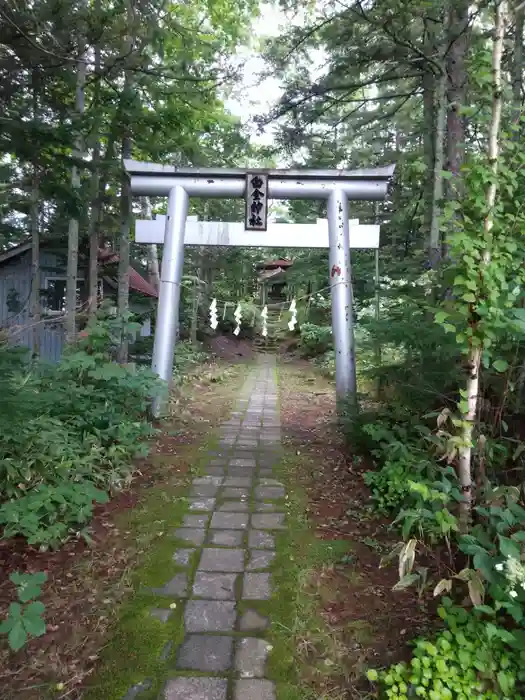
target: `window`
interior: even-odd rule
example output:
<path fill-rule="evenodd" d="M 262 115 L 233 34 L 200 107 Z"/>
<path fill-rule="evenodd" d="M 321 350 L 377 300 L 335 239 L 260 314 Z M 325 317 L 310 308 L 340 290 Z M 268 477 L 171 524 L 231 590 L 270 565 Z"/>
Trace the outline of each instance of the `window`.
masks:
<path fill-rule="evenodd" d="M 48 278 L 46 281 L 46 292 L 45 301 L 46 299 L 45 307 L 48 312 L 55 312 L 55 313 L 64 311 L 65 306 L 66 286 L 66 278 Z"/>
<path fill-rule="evenodd" d="M 46 284 L 44 297 L 45 303 L 45 311 L 49 314 L 60 314 L 65 311 L 66 293 L 67 277 L 58 276 L 56 277 L 50 277 L 46 278 Z M 84 296 L 85 286 L 85 281 L 82 279 L 77 279 L 77 307 L 79 307 Z"/>

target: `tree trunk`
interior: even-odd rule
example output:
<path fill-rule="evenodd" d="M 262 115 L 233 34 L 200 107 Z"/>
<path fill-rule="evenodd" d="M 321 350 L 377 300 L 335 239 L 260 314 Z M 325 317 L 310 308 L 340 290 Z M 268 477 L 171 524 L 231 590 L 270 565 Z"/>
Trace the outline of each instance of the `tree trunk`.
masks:
<path fill-rule="evenodd" d="M 514 121 L 516 125 L 517 133 L 518 137 L 522 129 L 518 127 L 521 115 L 523 80 L 522 76 L 523 70 L 523 51 L 524 17 L 524 9 L 522 0 L 515 0 L 515 13 L 514 22 L 515 26 L 514 37 L 514 45 L 512 57 L 512 89 L 513 97 Z"/>
<path fill-rule="evenodd" d="M 160 269 L 158 255 L 158 249 L 156 244 L 149 244 L 147 247 L 147 264 L 149 281 L 158 292 L 160 288 Z M 142 197 L 142 216 L 147 219 L 152 219 L 152 210 L 150 201 L 148 197 Z"/>
<path fill-rule="evenodd" d="M 32 353 L 38 354 L 40 345 L 39 341 L 40 333 L 41 307 L 40 292 L 40 243 L 39 220 L 39 183 L 38 168 L 35 163 L 33 175 L 31 194 L 30 222 L 31 232 L 31 258 L 32 260 L 31 279 L 30 312 L 31 334 L 31 339 Z"/>
<path fill-rule="evenodd" d="M 430 242 L 429 259 L 431 267 L 437 267 L 441 257 L 441 247 L 440 224 L 441 202 L 443 198 L 443 183 L 444 151 L 446 116 L 446 75 L 444 71 L 436 80 L 435 103 L 436 122 L 434 136 L 434 158 L 431 207 L 430 228 Z"/>
<path fill-rule="evenodd" d="M 423 205 L 423 235 L 426 240 L 430 235 L 432 222 L 433 202 L 433 192 L 435 156 L 435 128 L 436 116 L 435 112 L 436 106 L 435 94 L 436 80 L 433 67 L 430 63 L 426 64 L 422 77 L 423 99 L 423 157 L 426 168 L 425 177 L 425 195 Z M 427 18 L 425 22 L 425 54 L 432 57 L 435 52 L 435 30 L 432 18 Z M 432 249 L 431 241 L 428 248 Z M 430 255 L 430 262 L 432 265 L 432 259 Z"/>
<path fill-rule="evenodd" d="M 66 342 L 71 343 L 75 341 L 76 335 L 77 280 L 78 274 L 79 222 L 79 214 L 77 210 L 75 215 L 69 220 L 66 293 L 66 307 L 65 328 Z M 85 61 L 83 40 L 82 38 L 77 67 L 76 110 L 79 121 L 84 113 L 85 106 L 84 91 L 86 76 L 86 65 Z M 80 173 L 77 166 L 73 164 L 71 178 L 72 187 L 75 197 L 75 208 L 78 208 L 80 199 L 78 193 L 81 184 Z M 75 140 L 75 146 L 72 153 L 79 159 L 83 157 L 83 140 L 80 131 Z M 81 130 L 81 124 L 77 127 Z"/>
<path fill-rule="evenodd" d="M 98 132 L 98 125 L 95 125 L 95 130 L 93 144 L 93 166 L 91 186 L 92 190 L 92 196 L 91 215 L 88 226 L 89 248 L 89 278 L 88 301 L 88 313 L 90 318 L 95 317 L 98 306 L 98 261 L 99 239 L 99 229 L 102 206 L 102 196 L 100 192 L 100 163 L 101 151 L 100 138 Z M 94 70 L 96 82 L 93 103 L 95 110 L 99 110 L 100 102 L 101 46 L 97 41 L 94 51 Z M 95 0 L 95 14 L 97 21 L 101 15 L 101 0 Z"/>
<path fill-rule="evenodd" d="M 493 214 L 497 191 L 497 177 L 499 162 L 499 140 L 502 106 L 502 88 L 501 67 L 505 30 L 507 19 L 507 0 L 500 0 L 496 5 L 496 18 L 493 44 L 492 67 L 492 88 L 493 92 L 491 121 L 489 129 L 489 141 L 487 158 L 493 177 L 487 188 L 485 198 L 488 213 L 484 221 L 484 239 L 485 249 L 480 274 L 484 275 L 491 261 Z M 461 504 L 460 520 L 463 531 L 468 529 L 473 499 L 472 488 L 472 449 L 474 425 L 478 410 L 480 364 L 483 348 L 481 344 L 477 346 L 471 345 L 468 357 L 468 373 L 466 385 L 467 410 L 462 414 L 461 444 L 458 456 L 458 472 L 464 500 Z M 471 319 L 471 326 L 478 322 Z"/>
<path fill-rule="evenodd" d="M 90 318 L 93 318 L 96 314 L 98 306 L 99 288 L 98 267 L 98 253 L 100 244 L 99 237 L 99 230 L 102 207 L 102 203 L 99 194 L 100 170 L 100 143 L 97 138 L 97 141 L 93 148 L 93 164 L 92 187 L 93 194 L 91 212 L 91 217 L 89 223 L 89 274 L 88 313 Z"/>
<path fill-rule="evenodd" d="M 465 121 L 460 112 L 465 102 L 467 79 L 466 60 L 467 56 L 469 33 L 469 0 L 451 0 L 448 14 L 447 41 L 448 49 L 446 65 L 448 83 L 447 88 L 448 107 L 447 120 L 447 150 L 448 170 L 452 173 L 452 177 L 449 181 L 449 198 L 457 198 L 460 192 L 460 170 L 464 161 L 465 131 Z"/>
<path fill-rule="evenodd" d="M 197 343 L 198 317 L 199 300 L 200 292 L 200 280 L 195 279 L 194 282 L 192 300 L 192 312 L 190 332 L 190 337 L 191 343 L 195 346 Z"/>
<path fill-rule="evenodd" d="M 40 289 L 40 242 L 39 219 L 39 168 L 35 159 L 33 166 L 31 189 L 30 212 L 31 256 L 32 261 L 31 276 L 31 287 L 29 311 L 31 328 L 30 334 L 31 340 L 31 349 L 34 354 L 38 353 L 40 345 L 39 341 L 40 331 L 41 310 Z M 38 74 L 35 69 L 32 73 L 33 117 L 35 127 L 38 117 Z"/>
<path fill-rule="evenodd" d="M 131 198 L 130 183 L 127 174 L 123 172 L 120 197 L 121 211 L 118 275 L 118 295 L 117 304 L 119 317 L 124 325 L 129 319 L 129 285 L 130 251 L 131 209 Z M 127 332 L 123 331 L 118 353 L 118 360 L 122 365 L 128 361 L 128 337 Z M 131 158 L 131 138 L 127 136 L 123 138 L 122 153 L 123 158 Z"/>
<path fill-rule="evenodd" d="M 193 290 L 192 311 L 190 334 L 190 338 L 193 345 L 197 345 L 198 319 L 198 313 L 200 304 L 202 277 L 202 252 L 200 252 L 198 256 L 198 263 L 196 271 L 196 277 Z"/>
<path fill-rule="evenodd" d="M 120 206 L 121 216 L 118 274 L 118 295 L 117 302 L 118 312 L 121 322 L 125 326 L 129 317 L 129 280 L 130 258 L 130 238 L 132 210 L 131 205 L 131 191 L 129 177 L 122 166 Z M 120 126 L 123 132 L 122 145 L 122 159 L 129 159 L 132 155 L 132 145 L 129 120 L 130 98 L 132 90 L 130 69 L 124 68 L 124 83 L 120 109 L 121 113 Z M 127 61 L 132 61 L 134 22 L 134 10 L 132 0 L 128 0 L 126 4 L 126 28 L 125 55 Z M 123 329 L 118 354 L 118 360 L 122 365 L 128 361 L 128 348 L 129 344 L 127 332 Z"/>

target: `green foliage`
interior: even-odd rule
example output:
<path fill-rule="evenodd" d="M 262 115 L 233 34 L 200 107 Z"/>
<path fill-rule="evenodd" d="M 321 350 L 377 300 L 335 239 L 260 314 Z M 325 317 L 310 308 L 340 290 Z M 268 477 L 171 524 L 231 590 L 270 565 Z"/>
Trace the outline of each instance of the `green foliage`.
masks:
<path fill-rule="evenodd" d="M 42 636 L 46 630 L 46 626 L 42 616 L 45 610 L 44 603 L 34 600 L 40 596 L 42 586 L 48 577 L 44 572 L 38 572 L 33 574 L 14 572 L 9 577 L 11 582 L 16 586 L 18 602 L 12 602 L 9 607 L 8 616 L 0 625 L 0 634 L 7 634 L 9 645 L 13 651 L 18 651 L 25 645 L 30 637 Z"/>
<path fill-rule="evenodd" d="M 366 484 L 372 491 L 372 499 L 377 510 L 382 513 L 394 512 L 402 507 L 406 502 L 409 496 L 410 490 L 407 480 L 407 473 L 413 476 L 413 472 L 407 472 L 407 466 L 403 461 L 387 461 L 380 470 L 366 472 L 363 477 Z"/>
<path fill-rule="evenodd" d="M 377 409 L 363 410 L 353 426 L 349 426 L 352 431 L 350 438 L 355 445 L 361 449 L 368 451 L 377 461 L 382 462 L 387 458 L 398 458 L 405 461 L 414 459 L 412 452 L 415 446 L 419 449 L 421 459 L 428 460 L 427 450 L 423 450 L 422 439 L 430 434 L 428 427 L 422 423 L 410 408 L 398 402 Z"/>
<path fill-rule="evenodd" d="M 520 301 L 522 287 L 525 277 L 522 248 L 516 238 L 515 232 L 522 229 L 525 224 L 525 216 L 519 203 L 519 197 L 524 185 L 523 166 L 525 159 L 514 138 L 510 135 L 504 135 L 499 161 L 498 188 L 504 193 L 501 203 L 492 210 L 493 222 L 491 231 L 483 233 L 480 229 L 488 211 L 485 199 L 487 183 L 492 176 L 492 164 L 473 160 L 465 172 L 465 184 L 470 196 L 460 203 L 452 202 L 448 204 L 446 215 L 456 223 L 449 239 L 453 263 L 448 270 L 447 281 L 452 285 L 453 303 L 445 303 L 434 317 L 447 333 L 455 334 L 456 343 L 463 353 L 468 353 L 470 348 L 478 347 L 483 349 L 483 365 L 497 372 L 505 372 L 509 364 L 505 351 L 511 351 L 509 340 L 522 338 L 525 326 L 520 318 L 523 314 Z"/>
<path fill-rule="evenodd" d="M 458 487 L 456 475 L 453 468 L 440 469 L 440 479 L 433 482 L 427 481 L 408 481 L 409 496 L 405 500 L 409 502 L 407 507 L 401 510 L 393 522 L 402 525 L 402 535 L 405 540 L 415 533 L 421 539 L 432 543 L 436 543 L 443 539 L 448 540 L 451 534 L 459 530 L 457 518 L 451 511 L 453 506 L 462 499 Z"/>
<path fill-rule="evenodd" d="M 205 361 L 208 355 L 204 350 L 199 347 L 195 347 L 190 341 L 184 341 L 176 344 L 174 356 L 173 375 L 173 381 L 178 384 L 182 382 L 185 375 L 192 367 Z"/>
<path fill-rule="evenodd" d="M 525 673 L 523 669 L 525 651 L 511 647 L 503 629 L 491 627 L 477 616 L 461 608 L 452 607 L 449 600 L 439 611 L 447 626 L 446 630 L 439 634 L 434 641 L 420 639 L 416 641 L 414 653 L 410 662 L 396 664 L 383 671 L 369 670 L 367 675 L 370 681 L 379 683 L 382 697 L 400 700 L 417 697 L 439 700 L 453 699 L 468 700 L 475 697 L 485 700 L 519 700 L 524 689 Z"/>
<path fill-rule="evenodd" d="M 331 379 L 335 379 L 335 350 L 329 350 L 322 355 L 315 357 L 313 361 L 315 365 L 324 376 Z"/>
<path fill-rule="evenodd" d="M 27 539 L 28 544 L 45 547 L 55 547 L 65 540 L 70 534 L 78 531 L 80 526 L 85 526 L 91 518 L 93 510 L 93 502 L 104 503 L 108 501 L 107 493 L 94 487 L 93 483 L 85 479 L 79 482 L 59 482 L 55 484 L 39 484 L 22 497 L 5 503 L 0 506 L 0 523 L 3 527 L 3 537 L 7 538 L 20 535 Z M 89 542 L 89 536 L 85 530 L 80 532 Z"/>
<path fill-rule="evenodd" d="M 393 522 L 401 528 L 404 539 L 408 539 L 415 532 L 422 539 L 434 542 L 447 537 L 458 529 L 456 519 L 449 508 L 461 499 L 455 472 L 452 468 L 441 466 L 429 452 L 429 443 L 432 437 L 428 426 L 416 422 L 417 418 L 396 405 L 375 413 L 366 413 L 359 416 L 353 430 L 353 438 L 358 445 L 365 446 L 374 457 L 380 468 L 364 473 L 364 480 L 372 492 L 372 501 L 379 512 L 396 516 Z"/>
<path fill-rule="evenodd" d="M 462 534 L 458 541 L 459 549 L 468 556 L 472 567 L 479 575 L 483 584 L 483 595 L 486 593 L 495 611 L 509 615 L 515 624 L 523 625 L 525 618 L 525 570 L 522 563 L 525 551 L 525 510 L 521 492 L 516 488 L 498 487 L 494 489 L 488 488 L 484 505 L 475 507 L 477 522 L 468 534 Z"/>
<path fill-rule="evenodd" d="M 121 489 L 133 475 L 132 458 L 147 454 L 146 440 L 153 434 L 151 425 L 145 418 L 151 398 L 163 388 L 150 370 L 119 365 L 111 361 L 116 339 L 122 332 L 119 321 L 103 319 L 90 325 L 75 346 L 68 351 L 58 365 L 48 366 L 38 362 L 22 364 L 19 352 L 0 348 L 0 367 L 5 370 L 1 380 L 5 398 L 0 407 L 2 438 L 0 442 L 0 521 L 4 526 L 3 538 L 22 534 L 32 545 L 56 546 L 81 525 L 84 536 L 88 537 L 85 527 L 91 515 L 93 501 L 104 502 L 107 490 Z"/>
<path fill-rule="evenodd" d="M 389 399 L 394 390 L 396 403 L 409 407 L 415 416 L 428 412 L 430 400 L 438 399 L 441 404 L 453 399 L 461 374 L 454 338 L 447 334 L 443 328 L 434 323 L 430 295 L 433 282 L 427 273 L 421 274 L 420 265 L 410 262 L 399 272 L 400 278 L 383 277 L 381 287 L 381 308 L 379 321 L 375 320 L 373 300 L 363 307 L 358 316 L 360 367 L 361 374 L 375 385 L 379 384 L 382 398 Z M 380 363 L 378 363 L 377 348 L 380 348 Z"/>
<path fill-rule="evenodd" d="M 302 323 L 300 330 L 300 347 L 302 354 L 306 357 L 314 357 L 324 355 L 333 344 L 331 326 L 320 326 L 310 323 Z"/>

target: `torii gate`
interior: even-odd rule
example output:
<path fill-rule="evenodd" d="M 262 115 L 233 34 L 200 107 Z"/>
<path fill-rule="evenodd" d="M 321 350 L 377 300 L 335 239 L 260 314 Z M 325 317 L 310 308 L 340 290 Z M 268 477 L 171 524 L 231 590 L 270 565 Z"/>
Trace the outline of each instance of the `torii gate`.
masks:
<path fill-rule="evenodd" d="M 338 401 L 356 395 L 356 382 L 352 309 L 350 224 L 348 213 L 348 200 L 381 200 L 385 197 L 395 166 L 351 171 L 325 170 L 259 170 L 180 168 L 124 159 L 124 165 L 129 175 L 132 194 L 147 196 L 168 196 L 167 216 L 164 221 L 138 222 L 137 232 L 143 242 L 164 242 L 159 299 L 153 354 L 152 369 L 163 379 L 169 382 L 172 372 L 185 244 L 200 245 L 224 245 L 278 247 L 329 247 L 329 272 L 332 302 L 332 327 L 335 347 L 336 389 Z M 268 199 L 327 199 L 327 236 L 320 222 L 307 229 L 302 225 L 284 224 L 267 224 Z M 246 198 L 246 215 L 244 225 L 200 222 L 191 221 L 186 234 L 186 224 L 190 197 Z M 160 405 L 157 401 L 152 410 L 156 416 L 160 411 Z M 378 227 L 356 227 L 356 229 L 377 229 L 378 240 Z M 163 238 L 158 228 L 164 224 Z M 378 247 L 370 244 L 355 247 Z M 147 241 L 144 235 L 148 231 Z"/>

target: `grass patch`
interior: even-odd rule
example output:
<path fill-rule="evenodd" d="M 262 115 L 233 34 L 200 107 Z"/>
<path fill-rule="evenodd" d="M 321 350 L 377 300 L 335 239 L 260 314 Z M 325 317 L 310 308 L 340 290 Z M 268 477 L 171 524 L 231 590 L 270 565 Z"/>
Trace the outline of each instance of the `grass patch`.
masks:
<path fill-rule="evenodd" d="M 344 675 L 344 650 L 341 646 L 339 636 L 328 628 L 320 614 L 321 582 L 323 568 L 332 566 L 349 552 L 349 543 L 342 541 L 323 541 L 316 537 L 308 522 L 306 496 L 297 486 L 296 472 L 304 465 L 305 458 L 286 453 L 275 474 L 287 486 L 287 531 L 279 535 L 277 541 L 277 553 L 273 574 L 275 593 L 272 599 L 264 606 L 258 605 L 259 612 L 265 612 L 271 616 L 272 623 L 268 638 L 273 647 L 269 665 L 269 677 L 276 682 L 279 700 L 333 700 L 336 696 L 330 693 L 330 677 Z"/>
<path fill-rule="evenodd" d="M 161 587 L 177 573 L 188 570 L 175 565 L 172 558 L 179 545 L 172 533 L 180 524 L 187 509 L 186 491 L 194 474 L 190 473 L 183 477 L 173 478 L 152 488 L 140 507 L 120 516 L 117 520 L 117 525 L 135 537 L 141 559 L 139 566 L 127 575 L 132 594 L 119 610 L 117 622 L 111 632 L 111 638 L 101 654 L 101 666 L 95 679 L 89 684 L 85 696 L 86 700 L 120 700 L 132 685 L 149 679 L 151 687 L 140 695 L 141 700 L 149 700 L 157 697 L 165 678 L 166 658 L 162 658 L 181 643 L 183 636 L 183 603 L 178 604 L 165 624 L 150 615 L 152 608 L 169 608 L 171 603 L 178 603 L 173 597 L 157 595 L 147 589 Z M 200 456 L 196 457 L 195 470 L 208 458 L 204 451 Z M 210 441 L 207 447 L 212 450 L 215 441 Z"/>

